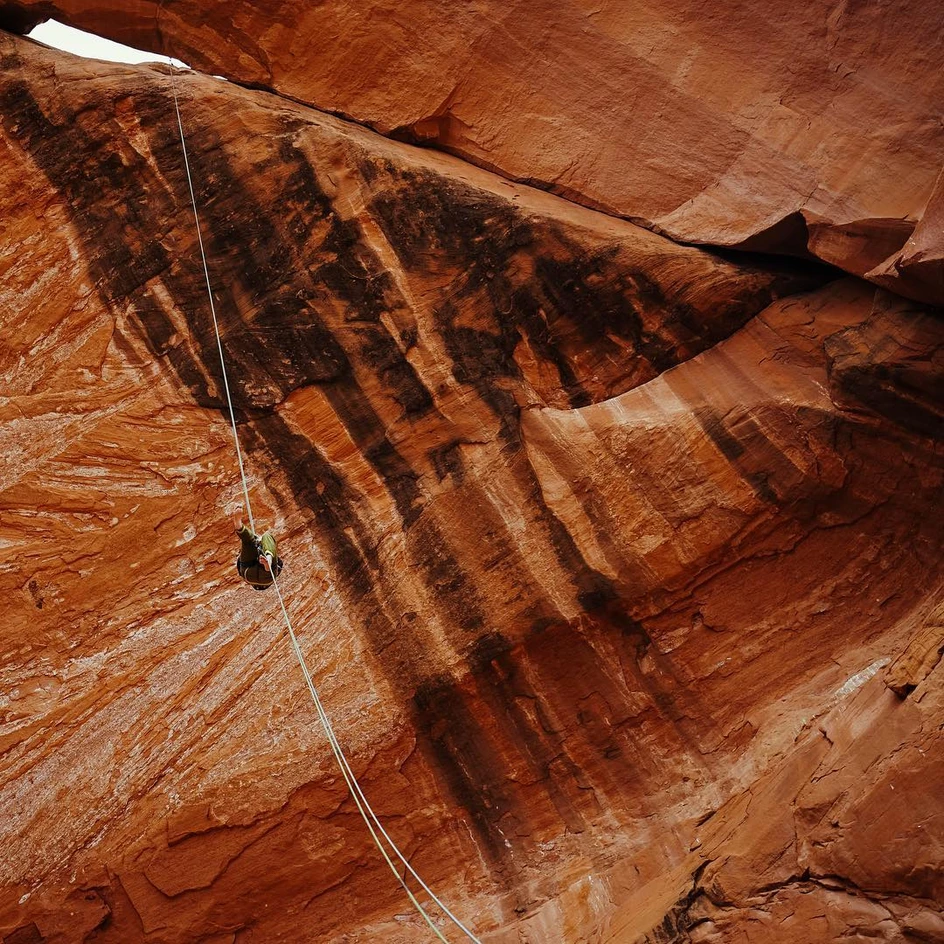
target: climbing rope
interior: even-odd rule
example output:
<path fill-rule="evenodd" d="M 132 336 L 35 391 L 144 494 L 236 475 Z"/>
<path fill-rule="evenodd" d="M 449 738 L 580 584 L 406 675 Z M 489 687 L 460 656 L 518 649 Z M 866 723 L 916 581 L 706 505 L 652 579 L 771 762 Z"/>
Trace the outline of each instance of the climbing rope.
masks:
<path fill-rule="evenodd" d="M 405 869 L 439 908 L 473 944 L 482 944 L 479 940 L 429 888 L 402 853 L 383 826 L 367 800 L 349 764 L 328 717 L 298 641 L 273 568 L 273 583 L 294 653 L 301 669 L 320 721 L 348 789 L 381 855 L 416 909 L 435 936 L 445 944 L 449 944 L 448 940 L 436 926 L 423 904 L 419 901 L 394 863 L 381 840 L 381 835 Z M 171 84 L 192 209 L 196 228 L 220 362 L 223 381 L 246 507 L 251 529 L 255 532 L 248 487 L 225 364 L 225 360 L 202 235 L 176 85 L 176 69 L 171 65 Z"/>
<path fill-rule="evenodd" d="M 436 936 L 448 944 L 447 940 L 433 924 L 427 912 L 417 899 L 397 869 L 377 835 L 378 831 L 390 845 L 391 849 L 408 871 L 439 907 L 469 939 L 477 944 L 482 944 L 475 936 L 445 905 L 429 888 L 404 856 L 386 831 L 367 800 L 345 756 L 321 701 L 320 697 L 293 629 L 276 577 L 273 572 L 273 581 L 294 651 L 304 676 L 313 701 L 337 762 L 353 799 L 364 821 L 384 859 L 414 905 Z"/>
<path fill-rule="evenodd" d="M 217 344 L 223 383 L 228 406 L 230 420 L 242 484 L 244 498 L 251 529 L 255 534 L 255 528 L 247 482 L 229 386 L 223 350 L 202 235 L 185 138 L 178 99 L 175 67 L 171 65 L 171 83 L 180 138 L 192 208 L 204 272 L 209 303 Z"/>

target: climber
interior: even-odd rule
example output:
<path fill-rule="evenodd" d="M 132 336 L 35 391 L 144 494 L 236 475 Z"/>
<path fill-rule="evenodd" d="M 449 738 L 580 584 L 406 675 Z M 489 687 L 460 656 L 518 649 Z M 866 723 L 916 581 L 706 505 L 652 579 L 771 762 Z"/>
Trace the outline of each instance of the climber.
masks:
<path fill-rule="evenodd" d="M 284 565 L 283 560 L 278 557 L 276 538 L 270 529 L 260 536 L 256 535 L 253 530 L 245 525 L 240 514 L 236 514 L 234 522 L 235 530 L 241 541 L 241 550 L 236 562 L 236 567 L 240 576 L 256 590 L 263 590 L 272 585 L 274 579 L 280 575 Z"/>

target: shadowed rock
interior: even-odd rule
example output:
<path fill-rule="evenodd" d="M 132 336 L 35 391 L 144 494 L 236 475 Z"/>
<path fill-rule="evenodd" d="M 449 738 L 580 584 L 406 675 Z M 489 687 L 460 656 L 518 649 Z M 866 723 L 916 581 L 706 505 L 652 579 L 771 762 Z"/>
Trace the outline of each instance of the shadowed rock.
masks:
<path fill-rule="evenodd" d="M 111 2 L 76 0 L 8 0 L 6 9 L 30 23 L 48 15 L 135 46 L 175 55 L 204 71 L 272 90 L 400 138 L 460 155 L 470 161 L 643 224 L 685 242 L 815 256 L 857 275 L 865 275 L 910 298 L 943 305 L 939 256 L 921 241 L 905 244 L 916 222 L 936 214 L 929 199 L 944 160 L 943 77 L 928 64 L 944 58 L 939 9 L 927 0 L 851 5 L 827 1 L 764 7 L 733 0 L 707 7 L 697 0 L 604 6 L 574 2 L 431 4 L 422 0 L 331 0 L 313 5 L 296 0 L 268 6 L 241 0 L 221 5 L 199 0 Z"/>

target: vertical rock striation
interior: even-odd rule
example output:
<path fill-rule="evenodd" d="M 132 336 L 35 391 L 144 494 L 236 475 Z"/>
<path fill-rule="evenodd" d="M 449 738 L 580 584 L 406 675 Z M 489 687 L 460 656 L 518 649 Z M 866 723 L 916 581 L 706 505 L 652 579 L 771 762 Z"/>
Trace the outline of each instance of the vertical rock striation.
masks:
<path fill-rule="evenodd" d="M 737 0 L 707 6 L 696 0 L 626 4 L 568 2 L 448 4 L 394 0 L 211 4 L 196 0 L 5 0 L 8 22 L 20 28 L 50 16 L 142 48 L 173 53 L 201 70 L 272 90 L 422 145 L 444 149 L 517 180 L 530 182 L 689 242 L 814 256 L 884 285 L 890 277 L 911 297 L 941 305 L 940 265 L 921 243 L 906 242 L 923 215 L 934 218 L 932 191 L 941 166 L 944 81 L 935 66 L 944 56 L 939 6 L 928 0 L 861 4 L 817 2 L 763 7 Z"/>
<path fill-rule="evenodd" d="M 941 925 L 940 771 L 941 401 L 942 320 L 908 274 L 920 252 L 867 225 L 856 256 L 816 251 L 853 272 L 903 253 L 876 286 L 810 261 L 702 250 L 518 181 L 515 162 L 439 144 L 504 171 L 504 178 L 447 154 L 408 145 L 286 98 L 192 74 L 177 80 L 255 516 L 280 531 L 286 599 L 355 772 L 391 833 L 420 873 L 486 941 L 686 941 L 933 940 Z M 77 61 L 23 39 L 0 33 L 0 315 L 1 321 L 0 589 L 8 603 L 0 657 L 1 940 L 5 942 L 418 941 L 424 931 L 377 855 L 333 765 L 271 599 L 236 585 L 228 515 L 241 497 L 166 70 Z M 268 32 L 238 6 L 231 25 L 172 3 L 161 14 L 182 45 L 217 35 L 244 49 L 230 72 L 253 83 L 267 43 L 288 26 L 309 37 L 316 21 L 286 19 Z M 900 160 L 915 162 L 901 193 L 918 202 L 934 132 Z M 695 241 L 744 244 L 760 217 L 717 198 L 745 233 Z M 142 37 L 154 5 L 129 6 L 120 38 Z M 293 89 L 273 64 L 264 83 L 333 110 L 357 111 Z M 926 261 L 939 249 L 930 212 L 912 238 Z M 5 4 L 6 24 L 24 29 L 32 4 Z M 573 187 L 572 197 L 628 215 L 632 209 Z M 388 132 L 407 124 L 355 116 Z"/>

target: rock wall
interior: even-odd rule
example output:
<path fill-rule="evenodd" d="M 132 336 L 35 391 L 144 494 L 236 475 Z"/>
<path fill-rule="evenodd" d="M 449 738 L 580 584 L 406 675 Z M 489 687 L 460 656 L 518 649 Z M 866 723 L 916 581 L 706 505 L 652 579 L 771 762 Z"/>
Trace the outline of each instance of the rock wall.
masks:
<path fill-rule="evenodd" d="M 932 207 L 879 288 L 807 260 L 691 248 L 618 217 L 630 209 L 575 191 L 614 216 L 507 178 L 526 176 L 502 157 L 503 177 L 431 148 L 419 149 L 280 96 L 189 73 L 176 79 L 256 516 L 279 530 L 287 602 L 352 765 L 387 827 L 424 877 L 485 941 L 686 941 L 935 940 L 941 937 L 941 774 L 941 316 L 912 297 L 912 269 L 933 289 L 940 248 Z M 173 80 L 164 69 L 88 63 L 0 33 L 1 372 L 0 586 L 9 607 L 0 655 L 1 939 L 5 942 L 420 941 L 425 930 L 379 859 L 334 767 L 271 598 L 236 585 L 229 517 L 241 494 L 174 117 Z M 264 81 L 222 39 L 223 19 L 173 3 L 161 10 L 165 36 L 210 48 L 247 82 Z M 130 5 L 118 32 L 139 42 L 154 5 Z M 229 44 L 270 35 L 236 7 Z M 930 132 L 894 158 L 923 168 L 937 138 Z M 934 178 L 891 178 L 916 206 Z M 31 4 L 6 4 L 4 23 L 26 28 Z M 871 257 L 888 249 L 882 226 L 864 231 Z M 601 159 L 600 185 L 637 162 Z M 273 66 L 265 84 L 303 96 Z M 385 132 L 404 125 L 357 114 Z M 417 83 L 435 60 L 416 55 Z"/>
<path fill-rule="evenodd" d="M 657 3 L 515 2 L 484 0 L 475 4 L 393 0 L 209 4 L 203 0 L 6 0 L 7 20 L 22 26 L 50 16 L 142 48 L 171 53 L 204 71 L 273 90 L 395 136 L 449 151 L 488 168 L 646 225 L 681 241 L 814 256 L 883 284 L 892 277 L 899 291 L 921 301 L 944 305 L 944 271 L 939 257 L 908 240 L 924 213 L 942 164 L 944 79 L 935 64 L 944 58 L 939 5 L 931 0 L 758 6 L 744 0 L 723 0 L 708 7 L 699 0 L 661 0 Z"/>

